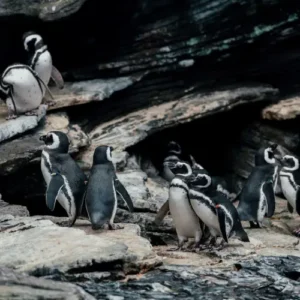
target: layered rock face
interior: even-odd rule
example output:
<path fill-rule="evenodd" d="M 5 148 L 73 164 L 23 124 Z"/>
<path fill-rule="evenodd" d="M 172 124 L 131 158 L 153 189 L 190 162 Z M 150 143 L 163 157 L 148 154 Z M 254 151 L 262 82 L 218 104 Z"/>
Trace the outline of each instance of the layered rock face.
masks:
<path fill-rule="evenodd" d="M 165 261 L 166 264 L 183 264 L 230 269 L 233 264 L 260 256 L 276 255 L 281 256 L 298 255 L 299 245 L 296 238 L 289 235 L 299 222 L 299 217 L 288 215 L 285 201 L 277 199 L 276 219 L 268 223 L 268 229 L 247 230 L 251 241 L 250 246 L 234 242 L 226 250 L 212 254 L 167 254 L 165 246 L 176 242 L 175 230 L 169 215 L 159 227 L 153 223 L 155 214 L 168 197 L 168 183 L 160 177 L 160 170 L 167 142 L 172 139 L 180 142 L 185 152 L 192 155 L 214 175 L 222 176 L 227 180 L 232 191 L 238 191 L 251 171 L 255 150 L 272 142 L 277 142 L 282 153 L 299 154 L 300 140 L 297 117 L 299 113 L 298 92 L 298 73 L 300 62 L 298 41 L 300 33 L 299 18 L 300 6 L 294 1 L 266 1 L 192 0 L 180 1 L 170 0 L 100 1 L 96 0 L 32 1 L 11 0 L 0 3 L 0 24 L 4 30 L 1 37 L 3 44 L 0 50 L 0 68 L 2 72 L 10 63 L 26 61 L 21 38 L 25 31 L 34 30 L 42 35 L 52 55 L 54 64 L 62 73 L 66 82 L 64 90 L 59 90 L 50 83 L 50 88 L 55 100 L 54 107 L 41 106 L 39 116 L 22 116 L 15 120 L 6 121 L 6 106 L 0 103 L 0 193 L 6 202 L 0 202 L 0 265 L 14 270 L 0 269 L 1 282 L 19 290 L 20 283 L 37 299 L 42 295 L 35 291 L 37 287 L 42 291 L 48 288 L 49 298 L 92 299 L 80 289 L 62 285 L 56 288 L 49 282 L 38 281 L 34 286 L 31 278 L 13 277 L 16 271 L 52 279 L 78 282 L 87 281 L 82 286 L 96 297 L 106 297 L 110 299 L 134 299 L 131 293 L 122 296 L 121 285 L 113 293 L 111 285 L 94 287 L 89 284 L 111 279 L 119 279 L 127 282 L 131 273 L 143 273 Z M 40 168 L 40 157 L 43 146 L 38 137 L 51 130 L 60 130 L 68 134 L 71 142 L 70 153 L 88 175 L 96 146 L 107 144 L 114 147 L 113 160 L 121 180 L 133 199 L 135 212 L 130 215 L 120 198 L 116 221 L 125 224 L 125 229 L 118 232 L 106 232 L 92 233 L 88 220 L 79 219 L 74 228 L 61 228 L 61 221 L 64 211 L 58 206 L 52 214 L 45 206 L 45 187 Z M 290 265 L 293 258 L 271 258 L 272 263 L 285 265 L 284 271 L 277 268 L 264 272 L 269 259 L 248 262 L 242 277 L 245 280 L 265 280 L 262 286 L 248 284 L 249 292 L 269 288 L 273 294 L 280 288 L 273 282 L 280 282 L 281 293 L 291 300 L 300 288 L 292 275 L 296 272 Z M 201 276 L 216 279 L 214 294 L 218 297 L 223 285 L 231 283 L 232 289 L 245 287 L 231 272 L 220 278 L 218 271 L 193 270 L 185 276 L 182 270 L 164 269 L 171 284 L 162 285 L 153 279 L 157 274 L 151 275 L 139 285 L 141 290 L 148 288 L 167 297 L 193 297 L 189 290 L 171 291 L 178 280 L 187 284 L 188 279 Z M 201 292 L 207 281 L 193 282 L 191 288 Z M 7 289 L 5 295 L 11 296 L 11 290 Z"/>

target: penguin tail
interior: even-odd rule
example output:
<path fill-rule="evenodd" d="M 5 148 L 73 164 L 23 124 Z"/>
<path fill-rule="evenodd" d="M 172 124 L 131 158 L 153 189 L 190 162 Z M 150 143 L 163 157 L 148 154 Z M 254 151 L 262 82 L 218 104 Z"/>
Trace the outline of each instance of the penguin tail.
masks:
<path fill-rule="evenodd" d="M 243 242 L 250 242 L 248 235 L 244 229 L 242 229 L 236 232 L 236 234 L 237 238 Z"/>

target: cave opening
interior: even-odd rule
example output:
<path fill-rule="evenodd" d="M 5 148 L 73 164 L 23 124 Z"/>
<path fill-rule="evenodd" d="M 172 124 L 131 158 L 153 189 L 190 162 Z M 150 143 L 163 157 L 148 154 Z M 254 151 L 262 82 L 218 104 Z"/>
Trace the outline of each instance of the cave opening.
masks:
<path fill-rule="evenodd" d="M 261 112 L 265 104 L 261 102 L 248 105 L 240 106 L 227 111 L 208 116 L 203 117 L 199 119 L 154 133 L 139 143 L 127 149 L 130 155 L 138 157 L 139 164 L 143 171 L 150 177 L 161 176 L 163 165 L 163 161 L 167 153 L 167 144 L 171 141 L 176 141 L 182 148 L 182 156 L 184 160 L 188 160 L 190 154 L 193 156 L 197 162 L 207 169 L 212 176 L 221 176 L 227 183 L 229 188 L 234 192 L 238 191 L 241 187 L 243 179 L 238 173 L 236 169 L 237 165 L 242 164 L 239 160 L 244 158 L 240 155 L 243 151 L 246 129 L 255 122 L 261 121 Z"/>

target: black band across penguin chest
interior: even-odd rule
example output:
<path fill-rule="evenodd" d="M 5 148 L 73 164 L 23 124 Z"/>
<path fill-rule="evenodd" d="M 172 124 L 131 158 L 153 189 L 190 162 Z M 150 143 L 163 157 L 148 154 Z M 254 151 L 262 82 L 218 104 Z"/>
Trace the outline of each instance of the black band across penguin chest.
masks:
<path fill-rule="evenodd" d="M 191 190 L 190 193 L 191 200 L 195 200 L 200 202 L 200 203 L 204 205 L 210 209 L 212 213 L 216 215 L 216 210 L 212 200 L 211 199 L 207 199 L 206 196 L 202 195 L 196 191 Z"/>

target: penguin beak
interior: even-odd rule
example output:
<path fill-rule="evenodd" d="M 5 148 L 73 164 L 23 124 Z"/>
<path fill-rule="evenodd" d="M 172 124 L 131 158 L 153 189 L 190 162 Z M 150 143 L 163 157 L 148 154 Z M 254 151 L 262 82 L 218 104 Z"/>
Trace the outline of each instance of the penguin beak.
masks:
<path fill-rule="evenodd" d="M 43 135 L 39 137 L 39 141 L 40 140 L 44 142 L 46 141 L 46 135 Z"/>

